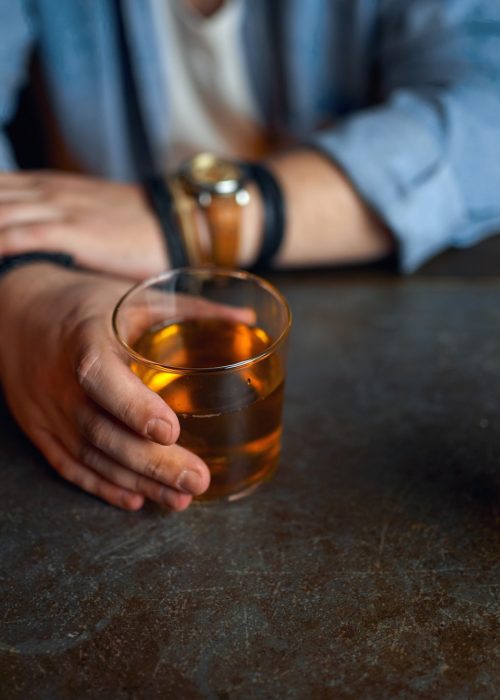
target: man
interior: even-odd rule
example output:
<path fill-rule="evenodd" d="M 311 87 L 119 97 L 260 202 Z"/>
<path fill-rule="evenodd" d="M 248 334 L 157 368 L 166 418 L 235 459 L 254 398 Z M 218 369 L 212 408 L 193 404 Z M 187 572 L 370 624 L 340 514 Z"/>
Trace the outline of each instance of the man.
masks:
<path fill-rule="evenodd" d="M 0 278 L 1 334 L 0 375 L 9 406 L 25 431 L 61 475 L 116 505 L 136 510 L 148 498 L 181 509 L 208 486 L 207 466 L 175 444 L 179 428 L 175 414 L 132 376 L 112 346 L 107 321 L 109 310 L 126 285 L 116 276 L 136 279 L 160 271 L 170 264 L 158 221 L 139 182 L 143 176 L 176 168 L 181 157 L 205 148 L 230 158 L 263 159 L 282 191 L 286 209 L 285 239 L 272 261 L 277 267 L 375 260 L 396 249 L 402 270 L 408 273 L 445 246 L 467 246 L 500 228 L 500 35 L 500 7 L 496 0 L 309 0 L 305 2 L 254 0 L 126 0 L 119 9 L 113 0 L 96 2 L 44 0 L 4 2 L 0 6 L 0 114 L 4 124 L 12 113 L 31 46 L 37 46 L 57 137 L 80 174 L 18 172 L 5 136 L 0 145 L 0 255 L 7 256 L 34 251 L 61 251 L 89 272 L 74 272 L 44 259 L 9 270 Z M 250 182 L 251 199 L 238 264 L 249 265 L 259 256 L 266 208 L 257 187 Z M 153 156 L 146 168 L 133 141 L 143 128 Z M 138 111 L 131 102 L 127 73 L 137 89 Z M 135 130 L 131 116 L 144 122 Z"/>

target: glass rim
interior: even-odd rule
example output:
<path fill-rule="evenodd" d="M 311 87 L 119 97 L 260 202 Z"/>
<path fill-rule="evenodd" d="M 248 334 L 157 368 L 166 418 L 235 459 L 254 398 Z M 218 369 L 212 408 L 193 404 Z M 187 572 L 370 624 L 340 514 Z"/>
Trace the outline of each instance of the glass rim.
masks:
<path fill-rule="evenodd" d="M 115 338 L 134 360 L 159 371 L 166 371 L 177 374 L 207 374 L 236 371 L 245 367 L 249 367 L 270 356 L 275 350 L 286 338 L 291 327 L 292 319 L 291 309 L 284 295 L 273 285 L 262 277 L 246 271 L 229 269 L 217 267 L 182 267 L 172 269 L 136 283 L 122 295 L 114 307 L 111 320 Z M 145 357 L 133 349 L 122 336 L 118 328 L 118 316 L 125 302 L 133 295 L 158 283 L 181 273 L 215 275 L 243 280 L 252 281 L 272 295 L 283 307 L 285 311 L 285 321 L 284 328 L 276 339 L 262 352 L 245 360 L 234 363 L 212 367 L 186 367 L 176 366 L 159 363 Z"/>

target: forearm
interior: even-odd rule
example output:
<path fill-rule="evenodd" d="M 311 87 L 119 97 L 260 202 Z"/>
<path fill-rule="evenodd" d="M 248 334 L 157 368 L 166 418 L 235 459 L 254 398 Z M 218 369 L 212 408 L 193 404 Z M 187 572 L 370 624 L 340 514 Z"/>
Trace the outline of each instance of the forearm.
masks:
<path fill-rule="evenodd" d="M 286 204 L 286 228 L 284 242 L 275 260 L 275 267 L 293 267 L 366 262 L 382 258 L 392 251 L 394 244 L 392 237 L 383 223 L 362 200 L 340 169 L 332 162 L 316 151 L 303 149 L 274 156 L 269 159 L 267 164 L 277 178 L 282 188 Z M 262 224 L 262 204 L 254 195 L 247 221 L 242 250 L 243 264 L 249 264 L 256 256 Z"/>
<path fill-rule="evenodd" d="M 158 273 L 168 265 L 164 243 L 156 220 L 145 199 L 141 188 L 95 179 L 48 172 L 40 173 L 0 174 L 0 189 L 10 192 L 13 199 L 0 204 L 0 255 L 15 255 L 32 251 L 59 250 L 72 256 L 76 263 L 87 268 L 140 279 Z M 366 205 L 334 162 L 312 149 L 274 155 L 267 163 L 282 187 L 286 205 L 286 228 L 283 246 L 273 263 L 278 267 L 293 267 L 363 262 L 381 258 L 392 250 L 393 242 L 385 227 Z M 263 228 L 262 204 L 257 186 L 250 184 L 250 201 L 242 229 L 239 266 L 250 267 L 258 256 Z M 89 206 L 81 207 L 82 198 Z"/>

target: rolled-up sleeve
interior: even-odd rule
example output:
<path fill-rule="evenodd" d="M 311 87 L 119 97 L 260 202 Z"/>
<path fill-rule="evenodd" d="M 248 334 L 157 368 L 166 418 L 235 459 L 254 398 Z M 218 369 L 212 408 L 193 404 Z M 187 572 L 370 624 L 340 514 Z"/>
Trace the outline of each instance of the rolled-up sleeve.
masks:
<path fill-rule="evenodd" d="M 5 129 L 15 110 L 20 89 L 26 78 L 27 65 L 32 43 L 32 27 L 24 3 L 20 0 L 0 1 L 0 170 L 10 170 L 17 167 Z"/>
<path fill-rule="evenodd" d="M 401 270 L 412 272 L 429 257 L 449 246 L 467 247 L 490 233 L 500 231 L 500 0 L 387 0 L 380 3 L 381 12 L 377 43 L 377 63 L 379 70 L 379 100 L 375 106 L 353 114 L 331 128 L 314 134 L 308 141 L 333 159 L 345 172 L 362 197 L 389 226 L 397 240 Z"/>

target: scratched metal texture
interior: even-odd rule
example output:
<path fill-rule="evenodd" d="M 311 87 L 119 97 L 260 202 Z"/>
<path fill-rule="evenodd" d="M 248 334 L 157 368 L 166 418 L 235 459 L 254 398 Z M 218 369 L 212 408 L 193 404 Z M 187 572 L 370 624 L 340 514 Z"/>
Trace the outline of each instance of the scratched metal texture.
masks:
<path fill-rule="evenodd" d="M 136 514 L 123 513 L 76 490 L 56 476 L 14 426 L 4 407 L 0 413 L 1 510 L 0 515 L 0 698 L 9 700 L 83 698 L 289 699 L 432 698 L 456 700 L 495 698 L 500 687 L 499 632 L 500 552 L 500 278 L 469 279 L 415 278 L 403 281 L 385 273 L 344 274 L 282 275 L 274 279 L 289 298 L 295 316 L 289 362 L 283 459 L 274 481 L 246 500 L 233 505 L 197 506 L 182 514 L 168 515 L 151 506 Z"/>

